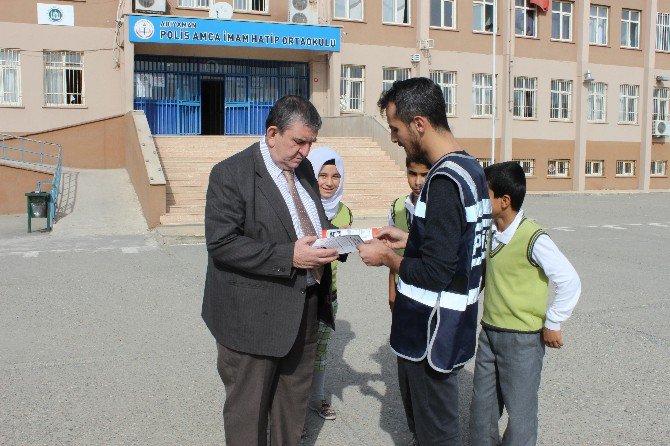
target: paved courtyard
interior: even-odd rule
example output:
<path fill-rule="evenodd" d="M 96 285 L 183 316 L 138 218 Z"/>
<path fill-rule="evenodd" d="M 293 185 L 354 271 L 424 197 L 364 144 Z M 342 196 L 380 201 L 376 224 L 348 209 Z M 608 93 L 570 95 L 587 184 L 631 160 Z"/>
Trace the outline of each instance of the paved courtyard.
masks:
<path fill-rule="evenodd" d="M 207 256 L 201 240 L 171 240 L 168 245 L 152 233 L 125 232 L 117 227 L 113 233 L 80 235 L 64 232 L 24 234 L 23 217 L 0 218 L 0 445 L 50 445 L 57 444 L 210 445 L 223 444 L 221 413 L 224 392 L 215 367 L 215 344 L 199 317 Z M 583 296 L 573 316 L 563 327 L 565 348 L 547 352 L 541 389 L 540 445 L 670 445 L 670 418 L 667 399 L 670 392 L 670 299 L 667 292 L 670 238 L 670 193 L 629 194 L 528 196 L 526 214 L 537 219 L 573 262 L 583 281 Z M 355 254 L 339 271 L 340 306 L 326 386 L 339 417 L 326 423 L 310 413 L 307 418 L 308 434 L 304 445 L 405 445 L 409 439 L 396 381 L 395 360 L 387 347 L 390 317 L 386 301 L 387 270 L 366 267 Z M 462 424 L 467 425 L 467 408 L 472 387 L 471 363 L 461 373 Z M 358 227 L 380 224 L 380 220 L 357 221 Z"/>

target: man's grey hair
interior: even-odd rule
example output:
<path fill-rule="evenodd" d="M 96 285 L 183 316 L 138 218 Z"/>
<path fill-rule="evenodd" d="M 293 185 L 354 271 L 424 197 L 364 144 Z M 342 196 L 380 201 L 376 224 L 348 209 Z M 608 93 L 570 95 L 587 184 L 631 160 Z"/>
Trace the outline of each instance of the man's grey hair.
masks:
<path fill-rule="evenodd" d="M 272 108 L 266 120 L 266 130 L 272 126 L 276 126 L 281 134 L 296 122 L 299 122 L 317 131 L 321 128 L 322 122 L 320 115 L 312 103 L 302 97 L 294 95 L 288 95 L 279 99 Z"/>

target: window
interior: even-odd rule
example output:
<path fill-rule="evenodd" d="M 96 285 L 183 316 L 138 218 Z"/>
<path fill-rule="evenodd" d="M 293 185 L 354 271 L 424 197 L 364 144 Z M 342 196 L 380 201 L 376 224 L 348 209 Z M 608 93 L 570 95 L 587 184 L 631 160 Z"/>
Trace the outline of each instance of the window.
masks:
<path fill-rule="evenodd" d="M 631 177 L 635 175 L 635 166 L 636 162 L 633 160 L 618 160 L 617 163 L 616 172 L 616 176 L 624 176 Z"/>
<path fill-rule="evenodd" d="M 639 85 L 627 85 L 623 84 L 620 88 L 619 115 L 619 123 L 626 124 L 637 124 L 638 118 Z"/>
<path fill-rule="evenodd" d="M 665 87 L 661 88 L 654 88 L 653 99 L 653 117 L 652 115 L 653 122 L 659 121 L 663 121 L 667 120 L 670 115 L 670 89 Z"/>
<path fill-rule="evenodd" d="M 650 174 L 652 176 L 664 176 L 666 175 L 666 171 L 667 161 L 655 160 L 651 161 Z"/>
<path fill-rule="evenodd" d="M 571 117 L 572 82 L 573 81 L 568 80 L 551 80 L 551 101 L 550 120 L 570 121 Z"/>
<path fill-rule="evenodd" d="M 517 118 L 536 118 L 536 90 L 537 78 L 519 77 L 514 77 L 514 100 L 513 115 Z"/>
<path fill-rule="evenodd" d="M 383 80 L 382 91 L 385 92 L 389 90 L 392 86 L 395 81 L 400 80 L 405 80 L 410 78 L 410 68 L 393 68 L 383 67 Z"/>
<path fill-rule="evenodd" d="M 21 95 L 20 74 L 20 55 L 19 50 L 13 49 L 0 49 L 0 105 L 21 105 L 22 101 Z"/>
<path fill-rule="evenodd" d="M 572 14 L 573 6 L 572 2 L 566 1 L 558 1 L 554 0 L 552 3 L 552 39 L 563 41 L 572 41 Z"/>
<path fill-rule="evenodd" d="M 485 168 L 491 165 L 492 165 L 491 158 L 477 158 L 478 161 L 482 168 Z"/>
<path fill-rule="evenodd" d="M 341 66 L 340 95 L 340 110 L 343 112 L 364 112 L 364 66 L 346 65 Z"/>
<path fill-rule="evenodd" d="M 553 177 L 565 177 L 569 176 L 569 172 L 570 160 L 548 160 L 548 168 L 547 172 L 548 176 Z"/>
<path fill-rule="evenodd" d="M 473 31 L 491 33 L 493 32 L 493 24 L 494 0 L 473 0 Z"/>
<path fill-rule="evenodd" d="M 666 52 L 670 51 L 670 13 L 658 13 L 657 16 L 656 49 L 658 51 L 662 51 Z"/>
<path fill-rule="evenodd" d="M 600 82 L 590 82 L 588 86 L 588 115 L 587 120 L 590 122 L 606 122 L 607 90 L 607 84 Z"/>
<path fill-rule="evenodd" d="M 640 18 L 640 11 L 623 9 L 622 13 L 621 30 L 621 47 L 628 48 L 639 48 L 639 40 Z"/>
<path fill-rule="evenodd" d="M 338 19 L 363 20 L 363 0 L 335 0 L 334 5 L 334 18 Z"/>
<path fill-rule="evenodd" d="M 587 160 L 586 163 L 585 176 L 603 176 L 603 170 L 604 160 Z"/>
<path fill-rule="evenodd" d="M 537 33 L 537 10 L 534 4 L 530 4 L 530 0 L 515 0 L 515 36 L 532 37 L 536 37 Z"/>
<path fill-rule="evenodd" d="M 202 8 L 209 8 L 210 4 L 210 0 L 179 0 L 178 5 L 179 7 Z M 237 0 L 236 3 L 237 5 Z"/>
<path fill-rule="evenodd" d="M 456 72 L 452 71 L 430 71 L 430 77 L 435 83 L 441 87 L 444 96 L 447 116 L 455 116 L 456 112 L 456 87 L 457 85 Z"/>
<path fill-rule="evenodd" d="M 234 0 L 234 5 L 233 3 L 234 10 L 244 12 L 267 12 L 266 5 L 266 0 Z M 193 0 L 203 2 L 209 2 L 209 0 Z"/>
<path fill-rule="evenodd" d="M 601 6 L 591 5 L 590 8 L 589 33 L 589 43 L 595 45 L 608 45 L 608 16 L 609 8 L 605 6 Z"/>
<path fill-rule="evenodd" d="M 533 159 L 516 159 L 512 161 L 514 161 L 519 163 L 523 170 L 525 174 L 525 176 L 534 176 L 535 160 Z"/>
<path fill-rule="evenodd" d="M 410 24 L 410 0 L 383 0 L 382 4 L 383 12 L 383 16 L 382 18 L 384 23 L 406 24 Z"/>
<path fill-rule="evenodd" d="M 456 15 L 455 12 L 455 0 L 430 0 L 430 26 L 452 29 L 456 27 L 455 20 Z"/>
<path fill-rule="evenodd" d="M 44 80 L 45 105 L 82 105 L 84 102 L 83 85 L 83 52 L 64 51 L 54 52 L 45 51 L 43 56 L 45 65 Z"/>
<path fill-rule="evenodd" d="M 472 89 L 473 99 L 473 111 L 472 115 L 476 117 L 491 117 L 493 114 L 493 95 L 492 74 L 473 74 L 473 85 Z"/>

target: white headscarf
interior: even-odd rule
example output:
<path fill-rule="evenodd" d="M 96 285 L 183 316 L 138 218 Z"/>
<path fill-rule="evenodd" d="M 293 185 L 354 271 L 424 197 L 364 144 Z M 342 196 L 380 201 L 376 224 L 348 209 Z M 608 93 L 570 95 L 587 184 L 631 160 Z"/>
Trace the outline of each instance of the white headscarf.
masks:
<path fill-rule="evenodd" d="M 321 198 L 327 218 L 331 220 L 336 216 L 341 198 L 343 193 L 344 175 L 344 164 L 338 153 L 330 147 L 318 147 L 312 149 L 307 158 L 311 161 L 315 176 L 318 179 L 319 174 L 324 164 L 328 161 L 334 159 L 336 168 L 341 177 L 340 183 L 338 188 L 331 198 Z"/>

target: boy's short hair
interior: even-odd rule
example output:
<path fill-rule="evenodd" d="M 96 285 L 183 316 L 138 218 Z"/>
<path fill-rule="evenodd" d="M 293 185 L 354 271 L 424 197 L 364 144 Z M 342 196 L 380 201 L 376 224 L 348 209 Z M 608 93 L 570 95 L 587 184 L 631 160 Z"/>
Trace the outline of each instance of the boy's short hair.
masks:
<path fill-rule="evenodd" d="M 426 117 L 433 127 L 437 129 L 441 128 L 450 131 L 450 129 L 447 118 L 445 101 L 442 90 L 434 81 L 424 77 L 418 77 L 394 82 L 388 91 L 383 92 L 377 104 L 381 112 L 384 113 L 390 103 L 394 103 L 396 108 L 396 117 L 408 126 L 415 116 L 422 116 Z"/>
<path fill-rule="evenodd" d="M 427 157 L 422 155 L 418 155 L 420 156 L 412 157 L 406 157 L 406 168 L 409 168 L 410 164 L 415 163 L 415 164 L 419 164 L 424 166 L 428 169 L 430 169 L 432 165 L 431 164 Z"/>
<path fill-rule="evenodd" d="M 495 199 L 505 195 L 509 195 L 511 199 L 511 206 L 513 210 L 518 211 L 520 210 L 524 200 L 526 191 L 526 178 L 523 169 L 518 162 L 508 161 L 490 165 L 484 169 L 489 189 L 493 192 Z"/>

